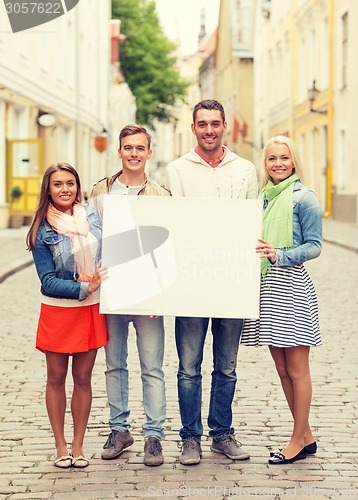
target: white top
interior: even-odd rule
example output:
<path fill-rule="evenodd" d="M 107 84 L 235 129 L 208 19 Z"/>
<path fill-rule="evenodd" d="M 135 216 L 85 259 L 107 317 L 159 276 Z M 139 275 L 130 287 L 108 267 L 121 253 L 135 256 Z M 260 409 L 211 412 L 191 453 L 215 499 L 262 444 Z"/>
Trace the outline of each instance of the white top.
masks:
<path fill-rule="evenodd" d="M 170 163 L 167 168 L 167 186 L 170 190 L 173 196 L 217 198 L 256 198 L 258 193 L 257 176 L 255 167 L 252 162 L 240 157 L 224 146 L 226 150 L 226 154 L 222 162 L 214 169 L 193 150 Z"/>
<path fill-rule="evenodd" d="M 100 302 L 100 291 L 98 288 L 96 291 L 89 294 L 86 299 L 80 301 L 75 299 L 57 298 L 49 297 L 41 294 L 41 302 L 47 305 L 63 307 L 79 307 L 97 304 Z M 98 247 L 98 240 L 93 234 L 89 232 L 87 238 L 87 247 L 90 254 L 94 271 L 96 264 L 96 259 Z"/>
<path fill-rule="evenodd" d="M 113 184 L 112 183 L 110 194 L 129 195 L 138 195 L 139 192 L 142 188 L 142 186 L 127 186 L 121 183 L 117 178 Z"/>

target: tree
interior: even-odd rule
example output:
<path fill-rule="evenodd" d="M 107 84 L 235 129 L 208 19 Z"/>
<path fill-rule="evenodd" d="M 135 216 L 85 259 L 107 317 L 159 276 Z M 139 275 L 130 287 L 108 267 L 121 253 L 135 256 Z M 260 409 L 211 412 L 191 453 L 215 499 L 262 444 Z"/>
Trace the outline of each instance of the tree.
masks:
<path fill-rule="evenodd" d="M 176 58 L 173 54 L 175 46 L 163 33 L 153 0 L 112 0 L 112 18 L 121 20 L 121 32 L 126 36 L 126 40 L 121 43 L 121 52 L 120 63 L 127 82 L 136 98 L 137 110 L 137 122 L 153 126 L 153 121 L 156 117 L 160 121 L 169 121 L 173 116 L 174 107 L 177 100 L 184 100 L 188 83 L 180 75 L 176 68 Z"/>

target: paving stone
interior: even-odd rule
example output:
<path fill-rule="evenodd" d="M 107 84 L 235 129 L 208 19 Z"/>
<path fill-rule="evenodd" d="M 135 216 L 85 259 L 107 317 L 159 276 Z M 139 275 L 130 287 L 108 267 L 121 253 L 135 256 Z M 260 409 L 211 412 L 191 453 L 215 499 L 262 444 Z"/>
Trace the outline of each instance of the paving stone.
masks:
<path fill-rule="evenodd" d="M 0 331 L 0 392 L 2 403 L 0 410 L 0 499 L 11 500 L 37 498 L 55 499 L 150 498 L 148 488 L 179 488 L 182 484 L 192 486 L 202 493 L 201 498 L 213 498 L 203 493 L 208 486 L 241 488 L 250 498 L 259 492 L 261 498 L 274 498 L 267 491 L 279 491 L 279 498 L 307 496 L 308 491 L 316 492 L 315 498 L 334 498 L 334 486 L 343 498 L 344 488 L 351 498 L 358 498 L 356 473 L 358 462 L 358 449 L 356 443 L 358 409 L 356 361 L 358 357 L 358 338 L 352 334 L 357 331 L 358 275 L 358 254 L 327 244 L 321 258 L 306 265 L 316 285 L 319 299 L 323 346 L 310 351 L 314 394 L 311 412 L 311 425 L 318 441 L 319 451 L 316 456 L 285 467 L 267 466 L 268 450 L 284 445 L 292 431 L 292 421 L 268 349 L 241 348 L 239 354 L 237 391 L 234 398 L 233 417 L 236 436 L 251 453 L 252 459 L 242 464 L 211 452 L 206 419 L 210 390 L 211 356 L 211 334 L 207 338 L 203 368 L 203 459 L 199 466 L 185 467 L 179 463 L 179 430 L 181 426 L 177 401 L 176 374 L 177 360 L 173 331 L 173 318 L 166 318 L 167 338 L 166 342 L 165 369 L 167 384 L 167 418 L 163 446 L 166 464 L 157 468 L 146 468 L 143 463 L 143 439 L 140 428 L 144 420 L 138 358 L 132 329 L 129 338 L 130 401 L 132 430 L 135 440 L 133 447 L 114 461 L 100 460 L 101 449 L 108 434 L 108 405 L 106 399 L 104 373 L 105 367 L 103 350 L 99 351 L 93 374 L 93 404 L 85 441 L 85 452 L 92 460 L 87 470 L 57 470 L 52 463 L 54 446 L 44 400 L 46 377 L 44 356 L 33 348 L 38 312 L 38 279 L 32 266 L 9 278 L 0 285 L 0 314 L 5 324 Z M 69 406 L 66 415 L 66 438 L 71 440 L 72 424 Z M 14 332 L 21 333 L 21 342 L 13 345 Z M 73 387 L 69 378 L 66 387 L 69 395 Z M 18 315 L 19 310 L 25 310 L 27 315 Z"/>

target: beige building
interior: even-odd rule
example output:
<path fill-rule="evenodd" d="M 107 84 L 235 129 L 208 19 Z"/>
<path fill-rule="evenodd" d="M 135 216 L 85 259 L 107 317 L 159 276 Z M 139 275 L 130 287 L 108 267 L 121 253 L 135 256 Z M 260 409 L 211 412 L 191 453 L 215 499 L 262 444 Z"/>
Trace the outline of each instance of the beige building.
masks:
<path fill-rule="evenodd" d="M 215 70 L 215 51 L 217 40 L 217 29 L 208 36 L 206 32 L 205 19 L 205 9 L 202 12 L 200 32 L 198 38 L 198 50 L 193 54 L 189 56 L 178 56 L 180 71 L 182 76 L 189 84 L 186 97 L 185 102 L 179 103 L 175 113 L 177 118 L 174 124 L 174 158 L 177 158 L 196 147 L 197 143 L 195 136 L 191 131 L 192 117 L 192 113 L 193 109 L 198 102 L 205 99 L 216 99 L 215 85 L 216 81 Z"/>
<path fill-rule="evenodd" d="M 201 96 L 199 82 L 199 70 L 204 58 L 202 53 L 199 51 L 189 57 L 185 57 L 180 63 L 180 69 L 182 77 L 186 79 L 189 83 L 186 100 L 186 102 L 178 105 L 176 114 L 177 118 L 174 131 L 174 158 L 177 158 L 189 151 L 196 146 L 196 140 L 194 135 L 191 130 L 192 118 L 192 110 L 196 103 L 197 103 L 201 100 Z"/>
<path fill-rule="evenodd" d="M 255 2 L 254 58 L 254 136 L 253 141 L 255 145 L 254 152 L 255 165 L 259 165 L 262 147 L 269 137 L 280 134 L 292 135 L 292 99 L 291 70 L 292 34 L 291 12 L 292 2 L 283 0 L 275 0 L 271 2 Z"/>
<path fill-rule="evenodd" d="M 358 171 L 355 160 L 358 158 L 357 123 L 358 95 L 358 74 L 357 70 L 358 60 L 357 46 L 358 42 L 358 32 L 355 27 L 358 20 L 358 2 L 354 0 L 340 0 L 334 2 L 334 101 L 334 120 L 333 141 L 334 145 L 333 154 L 333 169 L 332 186 L 333 190 L 332 201 L 332 214 L 335 219 L 358 224 Z"/>
<path fill-rule="evenodd" d="M 121 33 L 121 20 L 110 20 L 111 34 L 111 56 L 110 79 L 109 108 L 109 126 L 108 149 L 108 176 L 118 172 L 120 165 L 120 161 L 118 156 L 119 140 L 119 132 L 125 125 L 135 123 L 136 111 L 136 100 L 129 86 L 126 82 L 120 64 L 120 50 L 122 43 L 126 43 L 126 36 Z"/>
<path fill-rule="evenodd" d="M 108 129 L 108 111 L 110 46 L 109 23 L 111 10 L 109 1 L 86 0 L 80 3 L 69 12 L 45 24 L 22 32 L 12 33 L 9 22 L 3 15 L 0 19 L 0 111 L 0 227 L 6 227 L 11 213 L 31 217 L 36 206 L 40 182 L 45 168 L 52 163 L 62 161 L 71 163 L 79 170 L 84 190 L 88 191 L 96 180 L 105 174 L 107 169 L 107 155 L 105 151 L 99 152 L 95 147 L 95 139 L 104 129 Z M 102 150 L 104 142 L 102 137 L 96 144 Z"/>
<path fill-rule="evenodd" d="M 262 147 L 270 137 L 280 134 L 288 135 L 297 143 L 304 163 L 305 183 L 315 191 L 321 202 L 323 214 L 342 221 L 358 224 L 358 172 L 355 166 L 358 144 L 355 138 L 355 113 L 358 97 L 358 75 L 355 69 L 357 60 L 354 25 L 358 17 L 358 1 L 352 0 L 221 0 L 215 57 L 205 57 L 199 71 L 200 99 L 213 97 L 223 103 L 227 115 L 228 131 L 224 138 L 226 145 L 243 156 L 252 159 L 259 168 Z M 188 125 L 182 127 L 182 118 L 177 124 L 178 134 L 177 152 L 187 150 L 190 139 Z M 190 89 L 197 91 L 194 63 L 190 77 L 193 85 Z M 189 113 L 185 120 L 190 123 Z"/>
<path fill-rule="evenodd" d="M 250 160 L 253 158 L 254 119 L 253 114 L 253 33 L 254 11 L 252 7 L 256 3 L 249 0 L 221 0 L 220 7 L 215 64 L 216 76 L 215 81 L 216 99 L 224 105 L 228 127 L 224 140 L 225 144 L 233 151 Z"/>
<path fill-rule="evenodd" d="M 215 86 L 216 82 L 215 63 L 215 57 L 217 41 L 217 30 L 215 30 L 208 38 L 200 49 L 200 51 L 204 58 L 202 63 L 199 69 L 199 76 L 200 98 L 202 100 L 210 99 L 214 99 L 216 95 L 216 90 Z"/>

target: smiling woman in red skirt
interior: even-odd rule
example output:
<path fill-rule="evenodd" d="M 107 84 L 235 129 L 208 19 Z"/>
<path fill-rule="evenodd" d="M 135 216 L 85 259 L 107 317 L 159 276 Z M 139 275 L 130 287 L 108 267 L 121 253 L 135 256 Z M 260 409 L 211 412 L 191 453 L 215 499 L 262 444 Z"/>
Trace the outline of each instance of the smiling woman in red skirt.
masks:
<path fill-rule="evenodd" d="M 99 288 L 101 281 L 106 275 L 106 270 L 98 266 L 101 249 L 101 221 L 95 209 L 83 206 L 80 181 L 77 171 L 71 165 L 64 163 L 49 166 L 44 175 L 40 193 L 39 204 L 27 236 L 27 246 L 32 252 L 37 272 L 41 282 L 42 301 L 36 341 L 36 348 L 45 353 L 47 366 L 46 406 L 55 439 L 56 451 L 54 465 L 61 468 L 74 467 L 86 467 L 89 463 L 83 452 L 83 442 L 90 411 L 92 398 L 91 377 L 98 348 L 105 346 L 108 338 L 105 316 L 99 313 Z M 66 405 L 66 393 L 65 386 L 70 355 L 72 358 L 72 374 L 74 386 L 71 401 L 71 409 L 74 430 L 70 451 L 68 447 L 64 434 L 64 428 Z"/>

